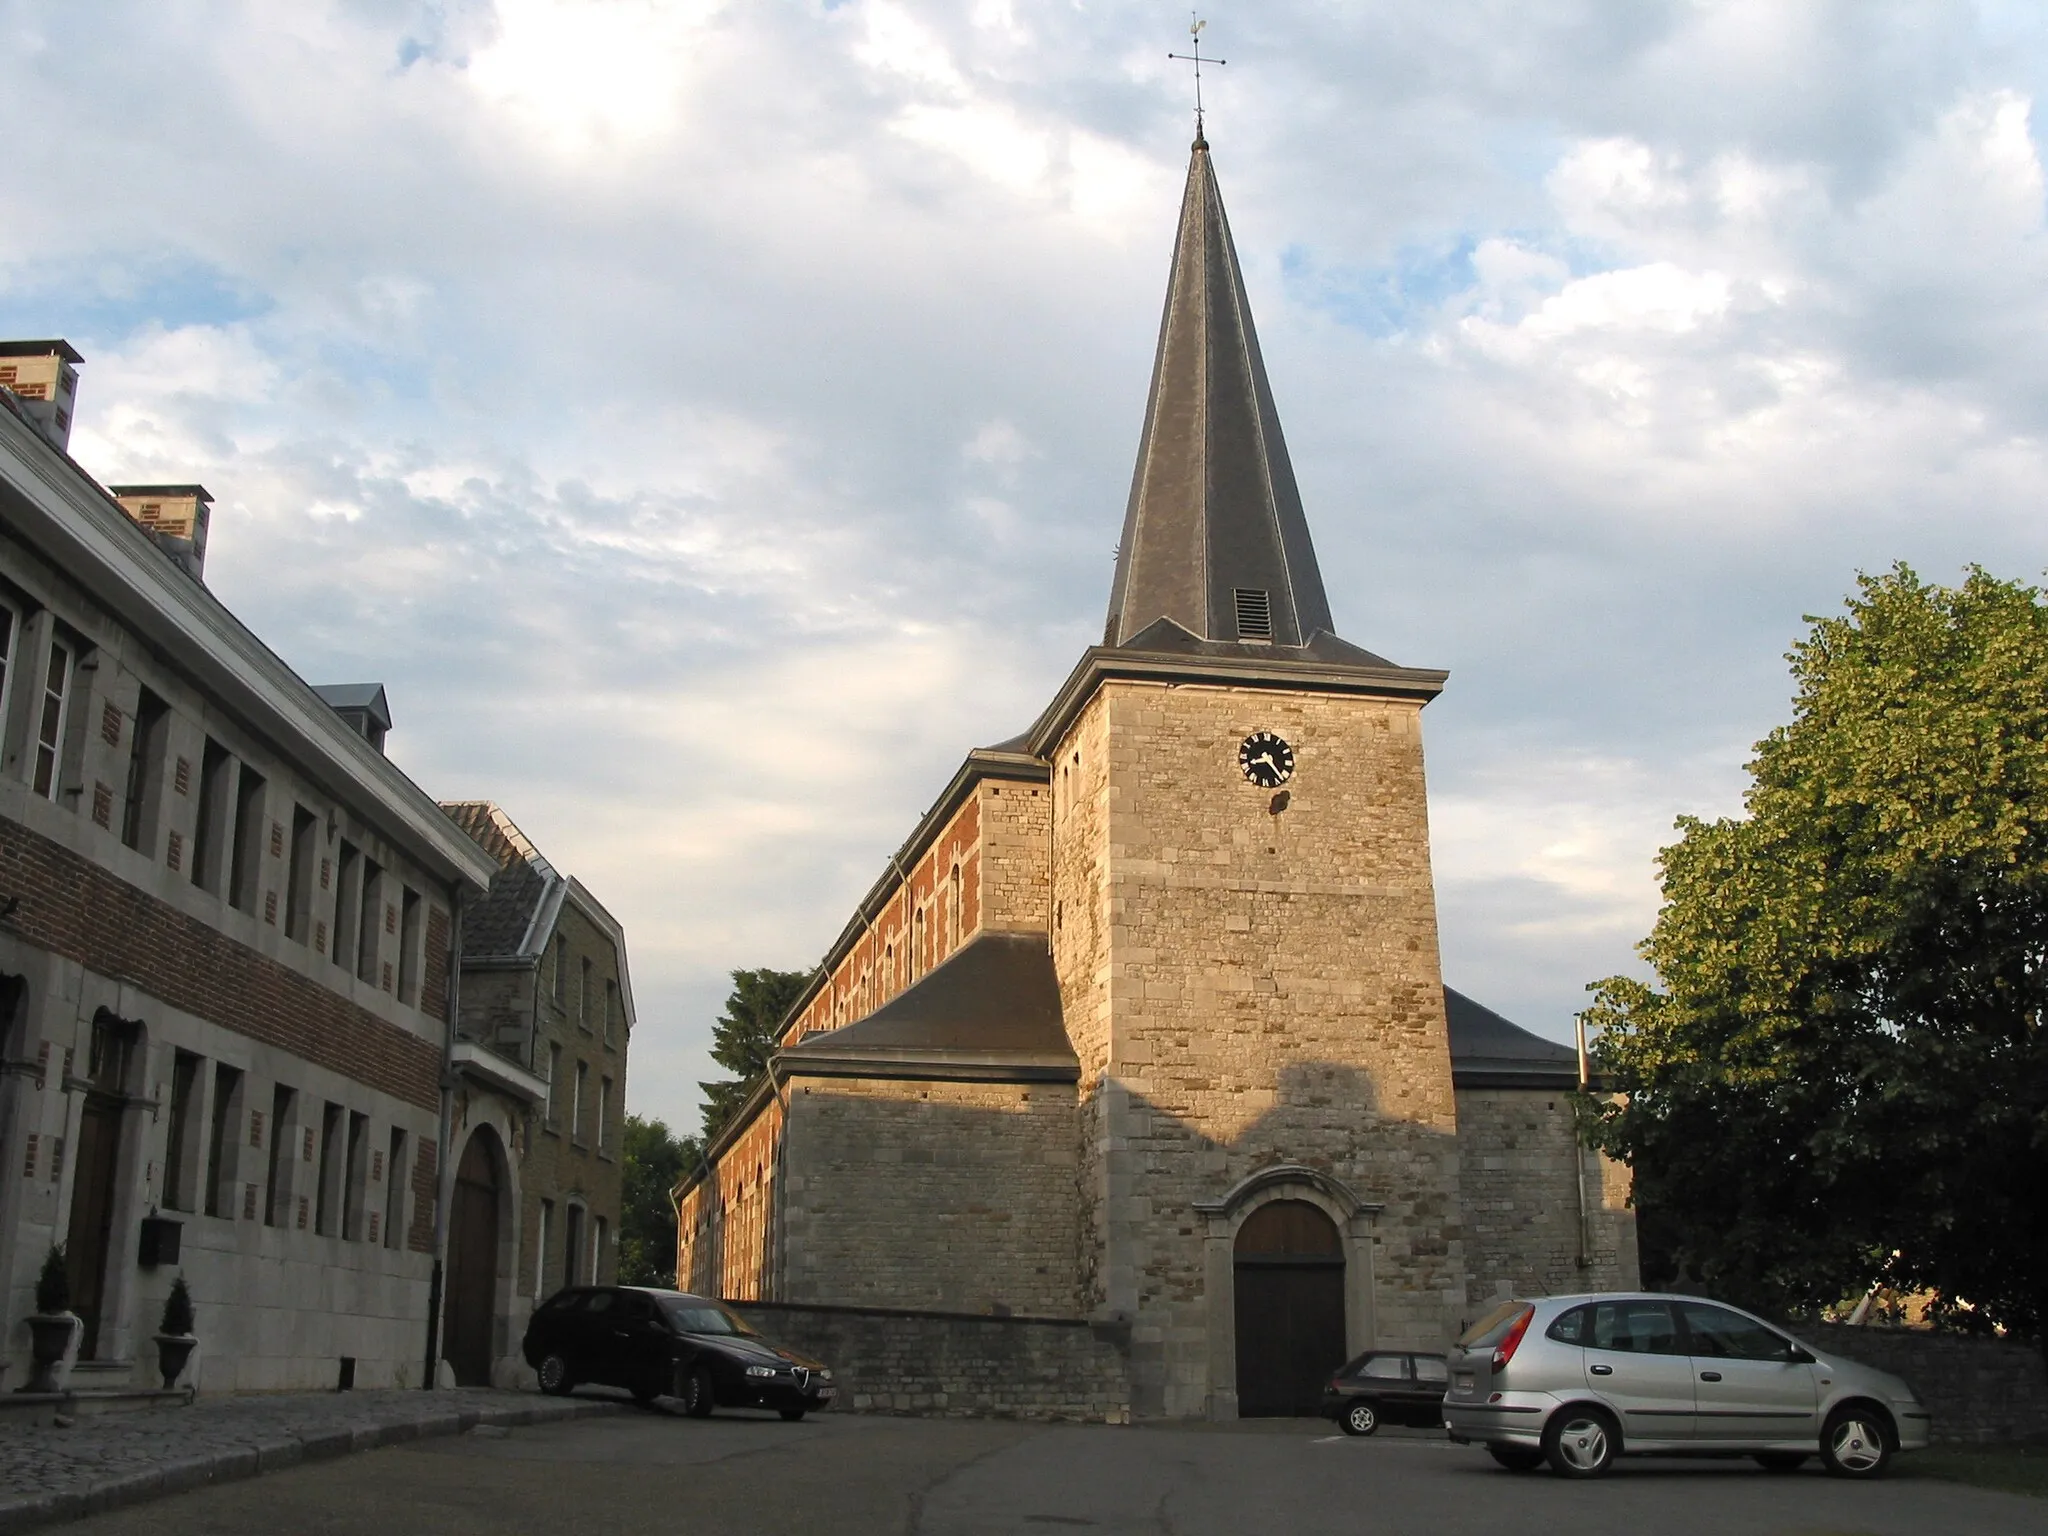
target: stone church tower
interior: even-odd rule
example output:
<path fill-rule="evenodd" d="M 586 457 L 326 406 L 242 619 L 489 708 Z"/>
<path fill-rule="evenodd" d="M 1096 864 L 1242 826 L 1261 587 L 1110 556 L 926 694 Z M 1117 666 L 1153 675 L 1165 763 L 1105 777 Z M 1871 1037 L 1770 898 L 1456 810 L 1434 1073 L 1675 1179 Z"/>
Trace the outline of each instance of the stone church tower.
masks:
<path fill-rule="evenodd" d="M 1444 988 L 1439 966 L 1419 717 L 1446 674 L 1399 666 L 1336 637 L 1206 143 L 1196 139 L 1105 632 L 1027 733 L 969 757 L 851 920 L 788 1022 L 771 1077 L 711 1149 L 712 1169 L 680 1187 L 679 1285 L 737 1298 L 1087 1319 L 1121 1338 L 1129 1412 L 1166 1418 L 1294 1411 L 1344 1355 L 1383 1343 L 1435 1347 L 1498 1288 L 1564 1289 L 1633 1282 L 1633 1232 L 1621 1180 L 1571 1136 L 1572 1056 Z"/>

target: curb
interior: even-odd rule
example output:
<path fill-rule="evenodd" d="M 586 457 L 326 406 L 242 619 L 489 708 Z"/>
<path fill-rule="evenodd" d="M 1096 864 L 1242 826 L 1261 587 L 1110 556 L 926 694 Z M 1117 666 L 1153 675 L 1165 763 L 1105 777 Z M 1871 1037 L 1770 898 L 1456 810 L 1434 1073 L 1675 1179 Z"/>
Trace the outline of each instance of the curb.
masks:
<path fill-rule="evenodd" d="M 250 1478 L 295 1465 L 318 1462 L 385 1446 L 460 1434 L 481 1424 L 511 1428 L 620 1413 L 622 1405 L 608 1401 L 585 1400 L 441 1409 L 394 1423 L 321 1430 L 300 1436 L 286 1434 L 118 1474 L 85 1485 L 0 1500 L 0 1536 L 8 1536 L 115 1510 L 164 1496 Z"/>

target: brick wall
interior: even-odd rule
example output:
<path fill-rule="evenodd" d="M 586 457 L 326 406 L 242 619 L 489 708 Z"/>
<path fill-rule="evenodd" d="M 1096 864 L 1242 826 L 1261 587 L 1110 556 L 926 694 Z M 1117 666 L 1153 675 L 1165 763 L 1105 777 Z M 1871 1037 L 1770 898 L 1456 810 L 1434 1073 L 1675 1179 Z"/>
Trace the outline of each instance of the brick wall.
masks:
<path fill-rule="evenodd" d="M 1457 1089 L 1460 1194 L 1468 1271 L 1467 1302 L 1471 1317 L 1481 1315 L 1502 1292 L 1519 1295 L 1636 1288 L 1640 1282 L 1627 1168 L 1579 1146 L 1572 1103 L 1562 1090 L 1518 1089 Z M 1578 1160 L 1584 1165 L 1586 1264 L 1581 1267 Z"/>
<path fill-rule="evenodd" d="M 1897 1375 L 1910 1384 L 1933 1415 L 1933 1435 L 1939 1441 L 1985 1443 L 2048 1440 L 2048 1372 L 2041 1349 L 2031 1342 L 1967 1337 L 1913 1329 L 1794 1323 L 1790 1329 L 1820 1350 L 1837 1352 L 1860 1363 Z"/>
<path fill-rule="evenodd" d="M 788 1092 L 785 1169 L 780 1190 L 785 1228 L 781 1300 L 1078 1317 L 1075 1098 L 1071 1085 L 934 1082 L 820 1078 L 792 1080 Z"/>
<path fill-rule="evenodd" d="M 1129 1423 L 1128 1344 L 1118 1331 L 1071 1321 L 861 1308 L 737 1302 L 735 1308 L 772 1341 L 829 1365 L 840 1387 L 840 1410 L 942 1417 L 987 1417 Z"/>
<path fill-rule="evenodd" d="M 379 1018 L 129 884 L 91 862 L 11 820 L 0 820 L 0 890 L 22 899 L 9 921 L 26 942 L 65 956 L 102 975 L 123 978 L 169 1004 L 420 1107 L 437 1110 L 441 1048 Z"/>

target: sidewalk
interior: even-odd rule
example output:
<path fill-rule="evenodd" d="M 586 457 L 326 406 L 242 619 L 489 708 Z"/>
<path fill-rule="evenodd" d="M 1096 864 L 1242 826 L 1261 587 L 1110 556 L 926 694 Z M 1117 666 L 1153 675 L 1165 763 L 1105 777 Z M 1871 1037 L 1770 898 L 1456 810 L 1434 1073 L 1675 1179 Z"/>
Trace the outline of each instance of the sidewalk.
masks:
<path fill-rule="evenodd" d="M 170 1494 L 311 1461 L 420 1438 L 459 1434 L 480 1424 L 510 1426 L 618 1412 L 617 1402 L 547 1398 L 531 1393 L 473 1389 L 393 1390 L 204 1398 L 192 1405 L 79 1420 L 73 1427 L 55 1428 L 48 1421 L 0 1427 L 0 1536 L 5 1536 Z"/>

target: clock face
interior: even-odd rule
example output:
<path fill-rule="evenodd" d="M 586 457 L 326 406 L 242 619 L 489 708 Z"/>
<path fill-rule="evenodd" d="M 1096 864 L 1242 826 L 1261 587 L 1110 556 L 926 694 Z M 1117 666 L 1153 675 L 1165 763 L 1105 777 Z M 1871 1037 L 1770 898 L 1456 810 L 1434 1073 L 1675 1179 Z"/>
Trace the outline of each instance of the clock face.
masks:
<path fill-rule="evenodd" d="M 1293 775 L 1295 764 L 1294 750 L 1284 739 L 1271 732 L 1261 730 L 1245 738 L 1239 747 L 1238 760 L 1245 777 L 1251 782 L 1263 788 L 1275 788 L 1287 782 Z"/>

